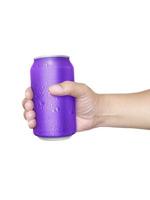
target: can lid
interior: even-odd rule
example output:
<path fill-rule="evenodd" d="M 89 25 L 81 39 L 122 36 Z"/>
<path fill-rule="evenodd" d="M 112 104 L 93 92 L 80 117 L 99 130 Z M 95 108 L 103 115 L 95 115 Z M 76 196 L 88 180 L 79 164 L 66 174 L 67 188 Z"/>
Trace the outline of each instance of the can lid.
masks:
<path fill-rule="evenodd" d="M 69 56 L 65 55 L 53 55 L 49 56 L 41 56 L 34 58 L 34 60 L 41 59 L 55 58 L 68 58 L 69 60 Z"/>

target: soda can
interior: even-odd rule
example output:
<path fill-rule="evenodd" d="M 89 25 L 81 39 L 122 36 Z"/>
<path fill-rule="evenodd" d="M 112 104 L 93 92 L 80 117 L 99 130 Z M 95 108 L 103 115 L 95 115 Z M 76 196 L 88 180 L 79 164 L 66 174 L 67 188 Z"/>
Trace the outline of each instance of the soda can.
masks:
<path fill-rule="evenodd" d="M 35 58 L 32 66 L 30 71 L 31 83 L 31 87 L 33 91 L 33 96 L 34 108 L 36 115 L 36 126 L 33 130 L 34 134 L 40 137 L 62 137 L 69 136 L 73 135 L 76 131 L 76 119 L 75 98 L 69 95 L 63 96 L 57 96 L 51 95 L 49 91 L 49 87 L 55 84 L 65 81 L 74 81 L 74 69 L 72 65 L 68 56 L 51 56 L 49 57 L 43 57 Z"/>

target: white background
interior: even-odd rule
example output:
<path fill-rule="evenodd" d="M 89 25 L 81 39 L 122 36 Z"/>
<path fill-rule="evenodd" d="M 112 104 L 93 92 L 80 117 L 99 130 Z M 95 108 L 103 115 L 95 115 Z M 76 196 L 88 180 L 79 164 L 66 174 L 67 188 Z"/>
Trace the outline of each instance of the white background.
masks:
<path fill-rule="evenodd" d="M 0 95 L 1 93 L 0 104 L 0 200 L 13 200 L 11 199 L 20 200 L 34 199 L 55 200 L 75 200 L 79 199 L 108 200 L 114 199 L 117 200 L 150 200 L 150 130 L 146 130 L 107 128 L 99 128 L 76 134 L 67 140 L 51 141 L 42 140 L 32 134 L 32 130 L 29 129 L 23 117 L 23 110 L 21 106 L 21 102 L 24 96 L 24 91 L 30 84 L 29 70 L 34 58 L 41 55 L 62 54 L 69 55 L 75 68 L 75 73 L 76 81 L 85 83 L 98 93 L 118 93 L 139 91 L 150 88 L 150 2 L 145 0 L 73 0 L 12 0 L 0 0 Z"/>

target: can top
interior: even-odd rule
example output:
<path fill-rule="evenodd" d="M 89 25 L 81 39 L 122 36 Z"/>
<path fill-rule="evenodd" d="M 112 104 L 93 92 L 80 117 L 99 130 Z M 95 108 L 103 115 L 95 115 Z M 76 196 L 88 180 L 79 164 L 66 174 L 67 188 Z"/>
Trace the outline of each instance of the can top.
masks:
<path fill-rule="evenodd" d="M 69 56 L 63 55 L 52 55 L 50 56 L 40 56 L 33 59 L 35 60 L 39 60 L 43 59 L 41 60 L 46 59 L 60 59 L 58 58 L 62 59 L 61 58 L 69 59 Z"/>

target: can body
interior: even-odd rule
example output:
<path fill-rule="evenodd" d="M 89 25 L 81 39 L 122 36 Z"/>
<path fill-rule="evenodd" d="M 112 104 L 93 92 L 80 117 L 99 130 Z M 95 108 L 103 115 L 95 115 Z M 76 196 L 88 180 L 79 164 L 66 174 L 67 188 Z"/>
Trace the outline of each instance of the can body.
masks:
<path fill-rule="evenodd" d="M 75 98 L 71 96 L 57 96 L 51 95 L 48 89 L 51 85 L 59 83 L 67 80 L 74 81 L 74 70 L 72 65 L 69 59 L 69 57 L 65 56 L 54 56 L 50 57 L 35 58 L 32 66 L 30 71 L 31 81 L 31 87 L 33 91 L 33 96 L 34 108 L 36 115 L 36 126 L 33 130 L 34 134 L 40 137 L 63 137 L 73 135 L 76 131 L 76 121 L 75 102 Z"/>

